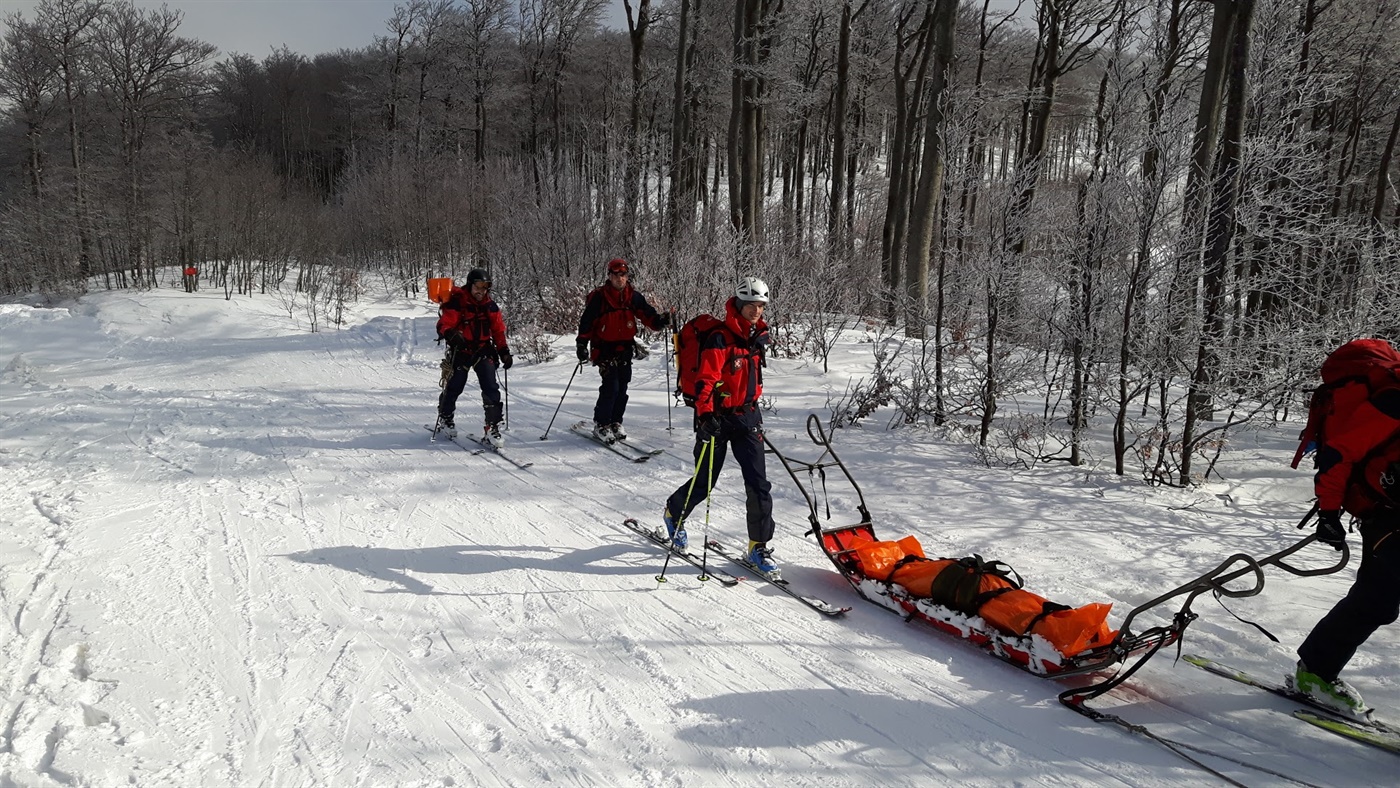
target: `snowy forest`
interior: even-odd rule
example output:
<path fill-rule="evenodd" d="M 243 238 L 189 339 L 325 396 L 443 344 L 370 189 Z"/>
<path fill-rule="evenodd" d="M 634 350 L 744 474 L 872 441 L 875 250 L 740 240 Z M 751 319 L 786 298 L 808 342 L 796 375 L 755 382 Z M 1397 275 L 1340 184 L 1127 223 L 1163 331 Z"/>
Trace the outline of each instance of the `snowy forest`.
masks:
<path fill-rule="evenodd" d="M 1355 335 L 1396 335 L 1400 220 L 1394 156 L 1400 129 L 1400 1 L 1370 0 L 625 0 L 626 30 L 601 27 L 607 0 L 412 0 L 401 5 L 366 47 L 309 57 L 283 48 L 264 57 L 225 52 L 181 34 L 179 10 L 138 8 L 123 0 L 44 0 L 35 13 L 5 16 L 0 56 L 0 294 L 178 286 L 180 268 L 197 266 L 203 288 L 221 288 L 228 299 L 273 295 L 316 330 L 334 329 L 346 304 L 371 292 L 422 298 L 426 278 L 488 268 L 521 357 L 546 361 L 552 338 L 574 330 L 581 300 L 612 256 L 634 262 L 640 288 L 684 317 L 717 308 L 741 274 L 768 281 L 778 353 L 822 365 L 841 331 L 864 328 L 870 338 L 870 373 L 828 406 L 838 427 L 894 405 L 894 425 L 933 426 L 976 445 L 992 463 L 1094 463 L 1162 485 L 1191 485 L 1205 479 L 1233 431 L 1297 415 L 1323 353 Z"/>

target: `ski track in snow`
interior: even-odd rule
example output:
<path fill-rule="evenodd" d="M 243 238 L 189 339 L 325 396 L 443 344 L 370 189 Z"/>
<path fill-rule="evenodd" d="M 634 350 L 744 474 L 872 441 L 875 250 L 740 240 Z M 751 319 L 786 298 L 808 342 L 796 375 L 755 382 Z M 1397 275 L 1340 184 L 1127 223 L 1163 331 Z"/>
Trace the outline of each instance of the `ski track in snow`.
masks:
<path fill-rule="evenodd" d="M 960 642 L 859 601 L 804 532 L 806 503 L 772 456 L 778 558 L 797 589 L 855 609 L 826 621 L 763 582 L 701 583 L 693 566 L 673 561 L 658 585 L 664 554 L 620 524 L 628 515 L 655 525 L 666 496 L 692 473 L 688 410 L 674 409 L 668 433 L 663 352 L 637 366 L 628 423 L 637 440 L 668 452 L 632 465 L 566 430 L 590 414 L 597 373 L 580 371 L 546 441 L 540 440 L 572 370 L 572 356 L 511 369 L 509 452 L 535 465 L 525 470 L 429 437 L 441 354 L 426 305 L 364 303 L 353 327 L 306 334 L 272 301 L 163 291 L 95 294 L 59 310 L 0 305 L 0 538 L 0 659 L 0 785 L 574 785 L 579 786 L 1170 785 L 1205 782 L 1208 776 L 1157 746 L 1058 707 L 1059 684 L 1021 673 Z M 1286 546 L 1309 495 L 1307 475 L 1286 469 L 1291 428 L 1243 433 L 1233 441 L 1229 480 L 1191 491 L 1154 490 L 1095 468 L 984 469 L 961 442 L 918 431 L 883 432 L 878 418 L 834 437 L 886 538 L 917 534 L 931 554 L 980 554 L 1011 562 L 1033 590 L 1063 602 L 1114 601 L 1114 623 L 1135 605 L 1214 567 L 1229 551 L 1263 555 Z M 1161 656 L 1098 704 L 1164 735 L 1323 785 L 1376 785 L 1393 781 L 1394 757 L 1337 740 L 1287 717 L 1289 706 Z M 1286 645 L 1273 646 L 1204 597 L 1186 646 L 1264 675 L 1290 664 L 1289 649 L 1344 590 L 1351 574 L 1296 580 L 1272 571 L 1264 595 L 1226 603 L 1241 616 L 1265 623 Z M 770 438 L 794 459 L 815 457 L 802 422 L 862 371 L 870 350 L 853 339 L 833 355 L 830 375 L 804 362 L 775 360 L 768 375 Z M 1382 710 L 1397 708 L 1400 637 L 1392 627 L 1366 645 L 1347 673 Z M 740 473 L 729 466 L 691 531 L 736 543 L 744 539 Z M 857 499 L 837 473 L 827 476 L 834 525 L 850 521 Z M 1253 786 L 1288 782 L 1204 755 L 1213 766 Z M 459 403 L 459 427 L 474 428 L 481 408 L 473 380 Z"/>

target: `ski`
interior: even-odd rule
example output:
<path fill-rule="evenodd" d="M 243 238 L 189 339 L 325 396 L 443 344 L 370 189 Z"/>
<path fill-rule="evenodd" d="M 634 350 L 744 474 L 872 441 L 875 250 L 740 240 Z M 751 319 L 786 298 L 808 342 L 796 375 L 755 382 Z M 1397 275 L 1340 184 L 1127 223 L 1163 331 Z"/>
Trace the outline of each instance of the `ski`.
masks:
<path fill-rule="evenodd" d="M 1369 735 L 1372 739 L 1389 741 L 1391 751 L 1400 752 L 1400 728 L 1373 717 L 1363 720 L 1349 717 L 1337 711 L 1317 703 L 1306 695 L 1292 691 L 1281 685 L 1271 683 L 1234 668 L 1204 657 L 1193 655 L 1186 655 L 1182 658 L 1189 663 L 1212 673 L 1273 694 L 1304 705 L 1309 709 L 1293 712 L 1295 716 L 1330 731 L 1382 747 L 1387 745 L 1362 738 Z M 1345 733 L 1338 728 L 1347 728 Z M 1314 719 L 1328 722 L 1323 724 Z"/>
<path fill-rule="evenodd" d="M 595 443 L 635 463 L 645 462 L 655 455 L 647 453 L 637 454 L 632 453 L 620 447 L 615 443 L 607 443 L 595 437 L 587 426 L 587 422 L 580 422 L 573 424 L 569 430 Z"/>
<path fill-rule="evenodd" d="M 481 452 L 474 448 L 463 445 L 454 437 L 446 434 L 445 430 L 439 431 L 432 425 L 424 425 L 425 429 L 432 433 L 430 440 L 435 443 L 441 439 L 457 444 L 461 448 L 473 454 L 477 454 Z"/>
<path fill-rule="evenodd" d="M 1400 733 L 1356 722 L 1351 720 L 1317 713 L 1310 710 L 1295 710 L 1293 716 L 1329 732 L 1380 748 L 1395 754 L 1400 754 Z"/>
<path fill-rule="evenodd" d="M 503 448 L 495 446 L 483 437 L 469 439 L 480 446 L 482 448 L 471 450 L 473 454 L 490 453 L 508 462 L 521 470 L 529 468 L 533 465 L 533 461 L 522 461 L 507 453 Z"/>
<path fill-rule="evenodd" d="M 527 461 L 521 461 L 508 454 L 491 444 L 483 438 L 466 438 L 472 445 L 464 444 L 458 437 L 444 436 L 447 440 L 457 445 L 474 456 L 490 452 L 521 469 L 532 467 L 533 462 Z M 430 425 L 424 425 L 425 429 L 432 433 L 432 439 L 435 443 L 439 438 L 440 432 Z"/>
<path fill-rule="evenodd" d="M 706 544 L 710 550 L 745 568 L 752 574 L 764 580 L 823 615 L 829 617 L 841 616 L 852 609 L 851 607 L 838 607 L 817 597 L 801 594 L 792 588 L 786 580 L 773 577 L 762 571 L 745 557 L 731 551 L 718 541 L 712 539 Z"/>
<path fill-rule="evenodd" d="M 657 456 L 663 453 L 665 449 L 652 448 L 636 443 L 629 438 L 617 440 L 616 443 L 652 457 Z"/>
<path fill-rule="evenodd" d="M 716 569 L 707 565 L 703 558 L 685 550 L 672 546 L 669 539 L 661 534 L 659 530 L 645 528 L 635 518 L 628 518 L 623 521 L 624 525 L 633 531 L 645 537 L 654 544 L 663 548 L 678 558 L 687 562 L 701 570 L 702 577 L 709 576 L 726 586 L 736 585 L 740 579 L 722 570 Z"/>

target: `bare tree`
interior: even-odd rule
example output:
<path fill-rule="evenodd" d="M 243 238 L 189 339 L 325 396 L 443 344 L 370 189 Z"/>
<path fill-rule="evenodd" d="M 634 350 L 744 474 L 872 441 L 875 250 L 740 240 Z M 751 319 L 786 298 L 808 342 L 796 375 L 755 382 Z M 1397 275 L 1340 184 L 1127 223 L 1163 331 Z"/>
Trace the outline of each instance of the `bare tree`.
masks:
<path fill-rule="evenodd" d="M 480 167 L 486 163 L 488 108 L 494 95 L 500 88 L 498 78 L 504 47 L 504 35 L 510 21 L 509 0 L 463 0 L 460 39 L 460 45 L 473 113 L 473 159 Z"/>
<path fill-rule="evenodd" d="M 167 8 L 143 11 L 126 1 L 112 5 L 99 19 L 94 38 L 94 52 L 103 93 L 119 130 L 120 195 L 124 242 L 116 251 L 121 268 L 131 271 L 137 281 L 153 281 L 154 268 L 146 188 L 152 175 L 146 154 L 152 138 L 162 133 L 166 124 L 180 123 L 193 105 L 193 98 L 201 88 L 200 67 L 216 51 L 212 45 L 176 35 L 183 15 Z"/>
<path fill-rule="evenodd" d="M 912 202 L 908 249 L 905 255 L 905 295 L 909 311 L 905 316 L 906 333 L 916 338 L 925 335 L 929 264 L 933 240 L 938 237 L 938 204 L 942 196 L 943 174 L 946 157 L 944 114 L 944 92 L 948 82 L 948 74 L 954 59 L 954 29 L 957 7 L 955 0 L 937 0 L 930 26 L 932 55 L 928 102 L 918 183 Z"/>
<path fill-rule="evenodd" d="M 63 90 L 63 100 L 67 121 L 69 162 L 72 170 L 73 221 L 79 240 L 78 272 L 81 279 L 86 279 L 95 272 L 94 247 L 88 207 L 88 186 L 84 155 L 84 138 L 87 122 L 86 111 L 92 32 L 98 18 L 105 8 L 104 0 L 43 0 L 36 11 L 36 20 L 49 49 L 49 56 L 57 69 Z"/>

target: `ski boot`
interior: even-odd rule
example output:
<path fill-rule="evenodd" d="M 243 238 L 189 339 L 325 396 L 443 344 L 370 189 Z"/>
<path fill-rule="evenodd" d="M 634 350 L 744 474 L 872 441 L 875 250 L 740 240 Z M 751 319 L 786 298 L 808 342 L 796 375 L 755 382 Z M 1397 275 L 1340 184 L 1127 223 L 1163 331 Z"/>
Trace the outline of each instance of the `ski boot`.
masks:
<path fill-rule="evenodd" d="M 504 439 L 499 427 L 499 422 L 495 423 L 486 424 L 484 438 L 492 446 L 498 449 L 503 447 L 504 443 Z"/>
<path fill-rule="evenodd" d="M 1285 686 L 1291 691 L 1306 696 L 1314 702 L 1343 716 L 1363 721 L 1370 721 L 1370 710 L 1358 692 L 1346 682 L 1340 679 L 1330 682 L 1310 671 L 1300 659 L 1294 673 L 1285 676 Z"/>
<path fill-rule="evenodd" d="M 765 543 L 749 541 L 749 550 L 746 556 L 747 560 L 753 564 L 755 568 L 771 580 L 777 581 L 781 580 L 780 571 L 772 555 L 772 551 Z"/>
<path fill-rule="evenodd" d="M 612 433 L 610 425 L 595 423 L 591 433 L 594 438 L 599 441 L 609 445 L 613 443 L 617 440 L 616 436 Z"/>
<path fill-rule="evenodd" d="M 611 432 L 615 441 L 625 441 L 628 436 L 621 423 L 614 423 L 611 427 Z"/>
<path fill-rule="evenodd" d="M 439 415 L 436 424 L 434 428 L 434 432 L 444 434 L 450 439 L 455 439 L 457 435 L 453 416 L 445 416 Z"/>
<path fill-rule="evenodd" d="M 678 526 L 668 508 L 663 513 L 663 521 L 672 544 L 676 549 L 685 550 L 688 545 L 688 535 L 683 525 Z"/>

